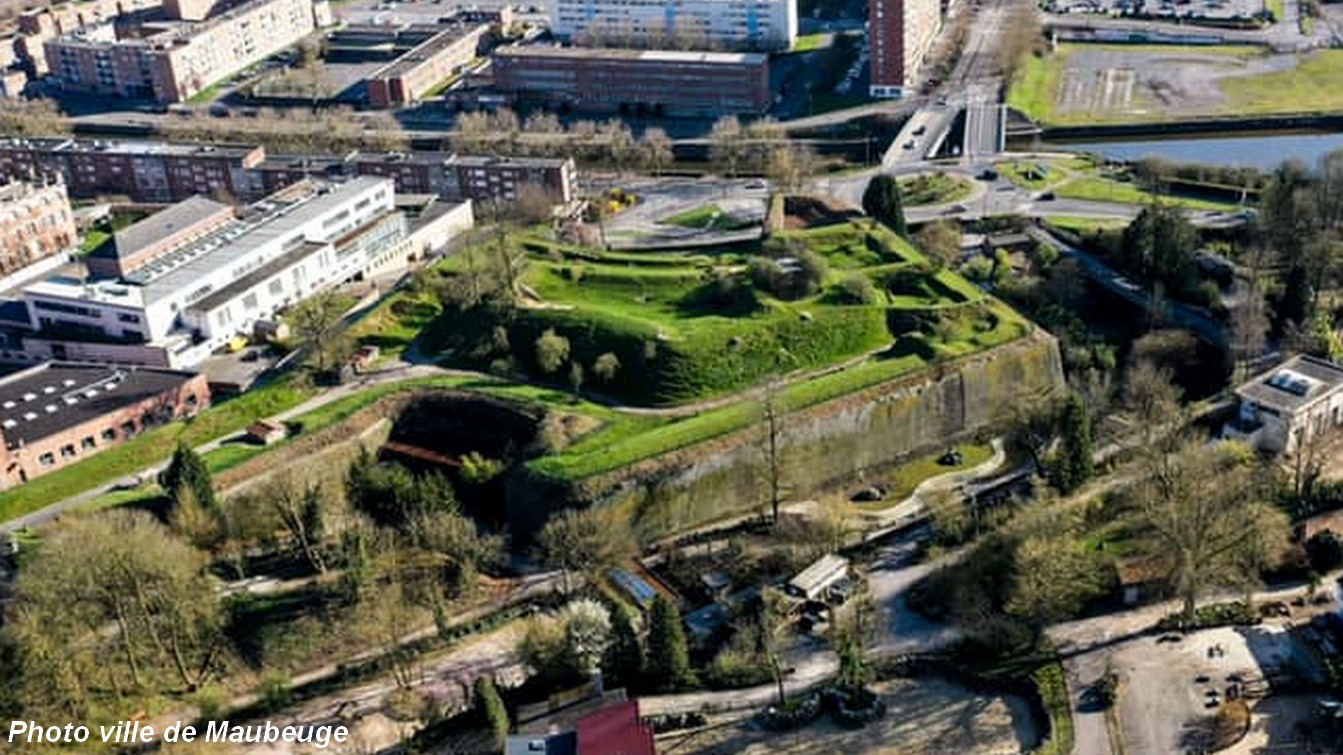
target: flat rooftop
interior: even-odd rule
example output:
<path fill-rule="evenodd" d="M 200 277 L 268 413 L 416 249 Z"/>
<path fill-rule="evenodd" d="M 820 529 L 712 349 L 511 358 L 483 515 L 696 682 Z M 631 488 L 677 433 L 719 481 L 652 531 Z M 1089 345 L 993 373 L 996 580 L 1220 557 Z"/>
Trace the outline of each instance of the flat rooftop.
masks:
<path fill-rule="evenodd" d="M 383 68 L 375 72 L 370 78 L 388 78 L 400 76 L 424 63 L 465 38 L 474 34 L 483 34 L 490 27 L 486 24 L 456 24 L 449 26 L 418 45 Z"/>
<path fill-rule="evenodd" d="M 10 449 L 21 443 L 32 443 L 178 388 L 194 377 L 194 373 L 154 368 L 139 368 L 48 362 L 0 379 L 0 431 Z"/>
<path fill-rule="evenodd" d="M 49 137 L 33 137 L 27 138 L 16 137 L 0 140 L 0 149 L 27 149 L 36 151 L 70 153 L 99 153 L 138 155 L 212 156 L 223 158 L 244 157 L 260 149 L 259 145 L 206 145 L 172 144 L 164 142 L 118 140 L 112 141 Z"/>
<path fill-rule="evenodd" d="M 225 210 L 231 210 L 231 206 L 197 195 L 176 203 L 113 234 L 116 258 L 124 258 L 131 256 L 154 244 Z"/>
<path fill-rule="evenodd" d="M 276 207 L 260 219 L 241 228 L 225 226 L 223 239 L 213 235 L 171 254 L 132 274 L 127 279 L 142 284 L 146 303 L 160 300 L 178 291 L 189 288 L 221 269 L 236 264 L 238 259 L 254 249 L 291 234 L 330 209 L 332 205 L 347 201 L 349 197 L 388 179 L 377 177 L 359 177 L 341 184 L 332 184 L 326 193 L 315 192 L 287 204 L 278 204 L 273 197 L 257 205 L 263 209 L 268 201 Z M 164 269 L 156 269 L 159 262 L 167 263 Z"/>
<path fill-rule="evenodd" d="M 508 57 L 536 57 L 623 60 L 664 63 L 732 65 L 765 65 L 768 60 L 768 54 L 758 53 L 705 52 L 697 51 L 648 50 L 625 48 L 602 48 L 596 49 L 543 45 L 522 46 L 514 45 L 495 49 L 493 55 Z"/>
<path fill-rule="evenodd" d="M 1343 386 L 1343 365 L 1308 355 L 1299 355 L 1251 379 L 1236 390 L 1238 396 L 1262 406 L 1290 413 L 1311 403 Z"/>

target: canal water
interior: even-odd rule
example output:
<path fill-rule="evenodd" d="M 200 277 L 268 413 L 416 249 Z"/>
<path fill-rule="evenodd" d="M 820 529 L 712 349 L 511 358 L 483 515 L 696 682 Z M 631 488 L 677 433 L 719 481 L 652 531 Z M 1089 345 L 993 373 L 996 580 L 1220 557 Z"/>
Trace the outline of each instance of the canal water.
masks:
<path fill-rule="evenodd" d="M 1010 146 L 1015 149 L 1052 149 L 1094 152 L 1112 159 L 1129 161 L 1154 156 L 1177 162 L 1248 167 L 1270 170 L 1285 160 L 1295 158 L 1313 166 L 1324 154 L 1343 148 L 1343 133 L 1272 133 L 1256 135 L 1180 137 L 1174 136 L 1166 139 L 1065 141 L 1015 144 Z"/>

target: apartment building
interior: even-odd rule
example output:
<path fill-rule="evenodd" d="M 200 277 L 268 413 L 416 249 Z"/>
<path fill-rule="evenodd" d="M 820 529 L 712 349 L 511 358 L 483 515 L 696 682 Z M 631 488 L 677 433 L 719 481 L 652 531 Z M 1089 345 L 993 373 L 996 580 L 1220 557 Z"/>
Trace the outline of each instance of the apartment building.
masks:
<path fill-rule="evenodd" d="M 797 13 L 795 0 L 681 0 L 674 2 L 659 0 L 552 0 L 549 9 L 552 33 L 559 39 L 581 44 L 681 49 L 778 51 L 791 47 L 797 35 Z"/>
<path fill-rule="evenodd" d="M 136 26 L 108 23 L 81 28 L 69 34 L 46 41 L 43 47 L 52 82 L 65 91 L 176 103 L 187 100 L 219 81 L 294 44 L 317 28 L 317 16 L 326 9 L 315 6 L 313 0 L 252 0 L 204 21 L 170 21 L 146 23 Z"/>
<path fill-rule="evenodd" d="M 918 85 L 918 76 L 931 51 L 942 23 L 942 9 L 940 0 L 871 0 L 869 6 L 870 96 L 882 98 L 900 97 L 916 92 Z"/>
<path fill-rule="evenodd" d="M 227 196 L 248 202 L 264 195 L 254 170 L 266 157 L 260 146 L 192 145 L 157 142 L 101 141 L 64 138 L 13 138 L 0 141 L 0 174 L 13 178 L 26 179 L 48 176 L 62 176 L 71 196 L 77 198 L 124 195 L 133 201 L 163 203 L 180 201 L 194 195 Z"/>
<path fill-rule="evenodd" d="M 0 185 L 0 280 L 9 285 L 46 272 L 65 261 L 78 243 L 78 234 L 64 184 L 58 180 L 46 183 L 15 181 Z"/>
<path fill-rule="evenodd" d="M 359 177 L 340 184 L 312 181 L 288 188 L 247 209 L 241 218 L 232 219 L 190 239 L 150 258 L 116 280 L 77 280 L 58 276 L 25 287 L 23 297 L 33 335 L 24 337 L 24 350 L 31 358 L 88 359 L 178 367 L 193 366 L 237 336 L 250 334 L 256 323 L 326 287 L 362 275 L 397 269 L 425 252 L 426 247 L 440 247 L 472 224 L 470 204 L 421 213 L 414 224 L 396 207 L 393 181 L 385 178 Z M 213 213 L 212 207 L 199 207 L 202 221 Z"/>
<path fill-rule="evenodd" d="M 482 39 L 490 29 L 489 24 L 454 25 L 444 29 L 369 76 L 366 80 L 368 103 L 373 108 L 385 108 L 416 103 L 427 93 L 467 67 L 479 55 Z"/>
<path fill-rule="evenodd" d="M 715 116 L 729 114 L 760 114 L 767 110 L 771 102 L 768 56 L 760 53 L 723 53 L 621 49 L 586 49 L 537 45 L 504 47 L 494 52 L 495 87 L 522 102 L 601 112 L 618 111 L 662 115 Z"/>
<path fill-rule="evenodd" d="M 196 413 L 209 405 L 210 393 L 204 375 L 168 370 L 58 363 L 46 363 L 0 378 L 0 490 L 11 488 L 114 447 L 155 426 Z"/>
<path fill-rule="evenodd" d="M 525 158 L 482 156 L 464 156 L 438 152 L 377 153 L 358 153 L 349 160 L 358 175 L 387 177 L 395 180 L 398 192 L 413 194 L 430 194 L 453 201 L 471 200 L 477 202 L 516 200 L 525 186 L 537 187 L 551 197 L 556 204 L 569 204 L 576 196 L 576 166 L 571 158 Z"/>
<path fill-rule="evenodd" d="M 312 177 L 336 180 L 363 175 L 393 177 L 398 193 L 431 194 L 450 202 L 516 199 L 522 186 L 530 183 L 544 189 L 559 203 L 571 203 L 576 193 L 577 170 L 572 159 L 477 156 L 466 156 L 434 151 L 399 153 L 356 153 L 340 156 L 268 156 L 260 146 L 180 145 L 156 142 L 100 141 L 54 138 L 0 139 L 0 175 L 21 179 L 46 176 L 63 177 L 71 196 L 81 199 L 121 194 L 136 202 L 171 203 L 202 195 L 251 202 Z"/>

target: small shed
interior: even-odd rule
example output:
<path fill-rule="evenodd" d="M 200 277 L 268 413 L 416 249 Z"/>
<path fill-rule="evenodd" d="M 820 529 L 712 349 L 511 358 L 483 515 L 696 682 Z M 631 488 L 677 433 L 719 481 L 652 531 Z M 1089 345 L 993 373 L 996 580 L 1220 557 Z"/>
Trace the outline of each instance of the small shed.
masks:
<path fill-rule="evenodd" d="M 1116 568 L 1124 605 L 1131 606 L 1162 595 L 1166 589 L 1169 563 L 1163 554 L 1151 554 L 1120 559 L 1116 564 Z"/>
<path fill-rule="evenodd" d="M 283 424 L 274 421 L 262 419 L 255 422 L 247 427 L 247 436 L 250 441 L 263 445 L 270 445 L 285 438 L 287 431 Z"/>
<path fill-rule="evenodd" d="M 826 554 L 803 570 L 788 583 L 788 592 L 806 600 L 816 600 L 822 598 L 830 588 L 848 575 L 850 564 L 849 560 L 836 554 Z"/>

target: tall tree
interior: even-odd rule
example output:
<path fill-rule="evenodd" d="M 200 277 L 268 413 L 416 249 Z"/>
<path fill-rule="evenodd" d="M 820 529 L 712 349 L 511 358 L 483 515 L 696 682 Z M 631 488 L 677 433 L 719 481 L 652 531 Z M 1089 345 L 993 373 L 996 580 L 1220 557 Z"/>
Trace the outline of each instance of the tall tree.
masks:
<path fill-rule="evenodd" d="M 784 683 L 784 667 L 783 650 L 790 624 L 787 613 L 787 598 L 777 589 L 767 587 L 762 590 L 759 620 L 757 624 L 759 649 L 769 669 L 776 688 L 777 704 L 783 706 L 787 701 Z"/>
<path fill-rule="evenodd" d="M 855 584 L 852 594 L 844 605 L 835 609 L 835 621 L 832 631 L 831 644 L 839 659 L 838 681 L 850 690 L 860 690 L 869 681 L 870 673 L 866 657 L 866 648 L 875 636 L 880 613 L 876 607 L 865 579 L 859 579 Z"/>
<path fill-rule="evenodd" d="M 479 716 L 488 726 L 493 737 L 494 752 L 504 752 L 511 726 L 509 715 L 492 677 L 485 675 L 477 678 L 474 687 L 476 706 Z"/>
<path fill-rule="evenodd" d="M 574 571 L 588 578 L 618 563 L 635 551 L 633 539 L 627 524 L 611 509 L 593 507 L 585 509 L 568 509 L 552 516 L 538 534 L 536 544 L 538 558 L 545 565 L 563 571 L 567 592 L 568 574 Z"/>
<path fill-rule="evenodd" d="M 1250 454 L 1231 443 L 1211 445 L 1192 443 L 1166 448 L 1147 449 L 1138 498 L 1143 521 L 1156 533 L 1169 560 L 1169 577 L 1183 605 L 1182 616 L 1185 626 L 1192 626 L 1199 597 L 1211 586 L 1239 586 L 1258 577 L 1257 570 L 1274 554 L 1280 553 L 1287 545 L 1291 526 L 1281 510 L 1266 501 L 1266 490 L 1261 481 L 1269 476 L 1257 469 Z"/>
<path fill-rule="evenodd" d="M 710 160 L 725 167 L 729 177 L 736 177 L 739 165 L 746 151 L 745 133 L 739 120 L 734 115 L 720 117 L 712 126 L 710 136 Z"/>
<path fill-rule="evenodd" d="M 1060 420 L 1061 445 L 1054 471 L 1054 482 L 1061 492 L 1068 493 L 1074 491 L 1090 479 L 1093 472 L 1091 420 L 1087 407 L 1079 394 L 1073 393 L 1064 404 Z"/>
<path fill-rule="evenodd" d="M 611 610 L 611 640 L 605 651 L 601 666 L 603 671 L 613 687 L 618 686 L 634 687 L 639 684 L 644 674 L 645 662 L 644 650 L 630 611 L 622 605 L 614 605 Z"/>
<path fill-rule="evenodd" d="M 222 610 L 213 585 L 205 576 L 203 555 L 178 539 L 145 512 L 116 510 L 91 517 L 64 520 L 43 542 L 19 576 L 14 590 L 12 631 L 20 648 L 21 676 L 6 683 L 16 685 L 27 714 L 37 715 L 46 705 L 57 704 L 55 710 L 68 710 L 70 705 L 102 698 L 102 705 L 125 706 L 118 700 L 128 694 L 170 695 L 193 691 L 219 672 L 224 645 Z"/>
<path fill-rule="evenodd" d="M 343 340 L 341 327 L 348 302 L 332 289 L 325 289 L 292 306 L 286 317 L 295 335 L 304 347 L 311 349 L 317 360 L 317 370 L 323 374 L 338 361 L 350 345 Z"/>
<path fill-rule="evenodd" d="M 923 225 L 914 235 L 914 243 L 927 254 L 938 265 L 955 265 L 961 260 L 961 227 L 955 220 L 943 218 Z"/>
<path fill-rule="evenodd" d="M 899 184 L 893 176 L 882 174 L 876 176 L 869 181 L 862 198 L 863 211 L 901 236 L 907 236 L 907 228 L 902 205 Z"/>
<path fill-rule="evenodd" d="M 202 458 L 190 448 L 183 444 L 179 444 L 161 478 L 161 485 L 172 501 L 179 501 L 185 490 L 189 489 L 195 503 L 210 512 L 218 511 L 218 503 L 210 473 Z"/>
<path fill-rule="evenodd" d="M 665 596 L 657 594 L 651 607 L 648 643 L 647 675 L 656 689 L 671 691 L 685 686 L 692 678 L 689 660 L 688 646 L 679 609 Z"/>
<path fill-rule="evenodd" d="M 762 428 L 761 449 L 764 465 L 763 469 L 772 521 L 777 525 L 780 515 L 780 509 L 786 486 L 785 433 L 785 419 L 787 410 L 778 381 L 772 377 L 764 386 L 761 405 Z"/>
<path fill-rule="evenodd" d="M 640 156 L 643 163 L 655 176 L 660 176 L 662 171 L 674 160 L 673 143 L 665 130 L 659 127 L 648 127 L 644 132 L 639 145 Z"/>

